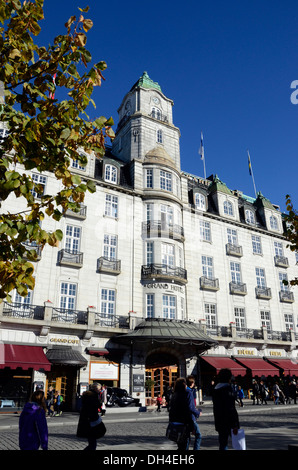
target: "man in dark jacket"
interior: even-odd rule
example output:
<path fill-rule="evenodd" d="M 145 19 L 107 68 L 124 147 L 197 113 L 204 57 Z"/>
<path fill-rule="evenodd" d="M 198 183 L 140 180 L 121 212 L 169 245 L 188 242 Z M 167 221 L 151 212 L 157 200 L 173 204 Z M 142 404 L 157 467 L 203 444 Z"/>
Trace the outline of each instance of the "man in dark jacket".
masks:
<path fill-rule="evenodd" d="M 235 397 L 231 386 L 232 372 L 228 369 L 222 369 L 218 375 L 218 382 L 213 391 L 213 410 L 215 422 L 215 428 L 218 433 L 219 439 L 219 450 L 227 450 L 228 446 L 228 440 L 232 430 L 233 434 L 237 435 L 239 427 L 239 420 L 237 411 L 235 405 Z"/>
<path fill-rule="evenodd" d="M 88 446 L 83 450 L 96 450 L 97 444 L 97 439 L 93 432 L 91 423 L 101 422 L 101 418 L 99 416 L 99 410 L 101 407 L 101 403 L 99 394 L 101 389 L 100 384 L 94 383 L 90 385 L 89 390 L 83 393 L 82 398 L 82 406 L 79 419 L 77 430 L 77 437 L 84 437 L 88 439 Z"/>

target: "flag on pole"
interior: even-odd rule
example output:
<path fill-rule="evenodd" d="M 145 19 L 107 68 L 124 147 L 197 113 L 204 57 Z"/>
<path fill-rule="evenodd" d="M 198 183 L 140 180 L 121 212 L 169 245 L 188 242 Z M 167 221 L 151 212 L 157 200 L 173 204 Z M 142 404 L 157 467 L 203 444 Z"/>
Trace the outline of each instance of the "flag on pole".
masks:
<path fill-rule="evenodd" d="M 250 156 L 249 151 L 248 153 L 248 163 L 249 169 L 249 173 L 252 177 L 252 170 Z"/>
<path fill-rule="evenodd" d="M 203 135 L 201 131 L 201 140 L 199 152 L 199 155 L 201 155 L 201 160 L 204 160 L 204 150 Z"/>

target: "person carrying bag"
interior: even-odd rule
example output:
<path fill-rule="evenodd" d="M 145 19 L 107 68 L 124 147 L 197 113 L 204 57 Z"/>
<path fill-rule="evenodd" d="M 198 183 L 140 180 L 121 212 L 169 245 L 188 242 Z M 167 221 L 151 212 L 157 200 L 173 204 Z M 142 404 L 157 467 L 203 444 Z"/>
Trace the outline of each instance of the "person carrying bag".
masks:
<path fill-rule="evenodd" d="M 100 385 L 96 383 L 89 386 L 89 391 L 84 392 L 82 396 L 82 406 L 79 419 L 77 430 L 77 437 L 84 438 L 88 438 L 88 446 L 83 450 L 96 450 L 97 444 L 97 439 L 98 439 L 104 436 L 106 432 L 106 428 L 99 414 L 100 406 L 100 400 L 99 396 L 100 390 Z"/>

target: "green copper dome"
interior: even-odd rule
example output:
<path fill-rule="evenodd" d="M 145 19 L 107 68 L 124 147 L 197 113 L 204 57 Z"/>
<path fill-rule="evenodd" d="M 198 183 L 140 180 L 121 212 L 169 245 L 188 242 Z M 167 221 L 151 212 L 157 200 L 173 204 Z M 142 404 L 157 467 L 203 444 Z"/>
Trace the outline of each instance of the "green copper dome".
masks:
<path fill-rule="evenodd" d="M 162 92 L 160 85 L 152 80 L 150 78 L 147 72 L 145 71 L 141 77 L 139 79 L 133 86 L 131 90 L 135 88 L 141 87 L 151 89 L 155 89 L 161 92 Z"/>

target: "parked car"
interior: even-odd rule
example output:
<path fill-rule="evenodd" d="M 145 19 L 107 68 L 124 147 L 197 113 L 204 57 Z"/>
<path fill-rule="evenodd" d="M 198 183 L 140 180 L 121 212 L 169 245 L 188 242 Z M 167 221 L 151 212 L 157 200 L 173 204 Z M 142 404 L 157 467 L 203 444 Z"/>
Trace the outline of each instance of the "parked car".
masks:
<path fill-rule="evenodd" d="M 107 387 L 107 401 L 106 406 L 108 407 L 117 406 L 121 407 L 132 406 L 140 406 L 139 401 L 139 399 L 134 398 L 128 395 L 127 390 L 116 387 Z"/>
<path fill-rule="evenodd" d="M 9 407 L 16 407 L 16 405 L 14 401 L 9 399 L 0 399 L 0 408 Z"/>

